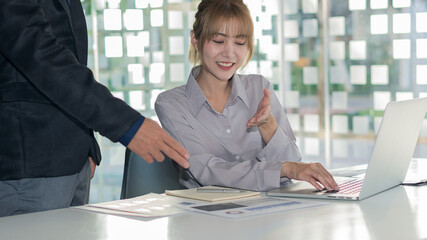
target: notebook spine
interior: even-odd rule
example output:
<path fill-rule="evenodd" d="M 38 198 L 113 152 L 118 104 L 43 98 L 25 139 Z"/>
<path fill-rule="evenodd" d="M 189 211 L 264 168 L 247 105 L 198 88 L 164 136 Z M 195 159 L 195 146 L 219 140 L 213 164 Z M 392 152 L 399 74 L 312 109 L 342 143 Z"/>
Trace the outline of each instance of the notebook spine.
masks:
<path fill-rule="evenodd" d="M 256 192 L 256 191 L 248 189 L 242 188 L 233 187 L 227 186 L 215 185 L 211 185 L 217 187 L 226 188 L 240 190 L 247 191 Z"/>

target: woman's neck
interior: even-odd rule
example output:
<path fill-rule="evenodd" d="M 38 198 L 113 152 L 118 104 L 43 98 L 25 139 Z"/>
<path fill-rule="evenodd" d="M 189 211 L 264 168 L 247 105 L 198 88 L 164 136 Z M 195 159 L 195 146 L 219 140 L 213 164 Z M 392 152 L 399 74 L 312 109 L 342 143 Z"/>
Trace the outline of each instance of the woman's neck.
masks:
<path fill-rule="evenodd" d="M 222 113 L 228 100 L 231 91 L 232 81 L 233 80 L 223 81 L 215 78 L 208 74 L 202 69 L 199 75 L 196 79 L 197 82 L 212 108 L 216 111 Z"/>

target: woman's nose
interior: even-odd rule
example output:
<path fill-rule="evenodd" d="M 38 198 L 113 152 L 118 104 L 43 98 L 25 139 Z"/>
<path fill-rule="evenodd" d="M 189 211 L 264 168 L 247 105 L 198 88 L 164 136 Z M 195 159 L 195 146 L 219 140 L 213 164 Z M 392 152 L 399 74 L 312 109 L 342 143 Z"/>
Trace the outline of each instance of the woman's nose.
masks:
<path fill-rule="evenodd" d="M 232 42 L 228 41 L 224 46 L 224 48 L 222 52 L 222 54 L 224 57 L 228 57 L 229 58 L 234 57 L 235 53 L 234 44 Z"/>

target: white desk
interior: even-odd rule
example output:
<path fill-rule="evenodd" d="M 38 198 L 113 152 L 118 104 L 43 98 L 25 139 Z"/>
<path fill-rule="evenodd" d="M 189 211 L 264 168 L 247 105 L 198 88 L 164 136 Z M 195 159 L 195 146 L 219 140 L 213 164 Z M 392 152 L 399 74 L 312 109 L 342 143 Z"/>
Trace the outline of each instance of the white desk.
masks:
<path fill-rule="evenodd" d="M 144 221 L 92 212 L 71 208 L 0 218 L 0 239 L 16 240 L 23 239 L 87 239 L 91 240 L 102 239 L 183 239 L 187 240 L 198 239 L 208 240 L 243 239 L 342 239 L 427 239 L 427 185 L 415 187 L 409 186 L 399 186 L 359 202 L 348 202 L 327 200 L 332 203 L 325 206 L 278 213 L 249 219 L 235 220 L 220 218 L 206 214 L 192 213 L 148 221 Z"/>

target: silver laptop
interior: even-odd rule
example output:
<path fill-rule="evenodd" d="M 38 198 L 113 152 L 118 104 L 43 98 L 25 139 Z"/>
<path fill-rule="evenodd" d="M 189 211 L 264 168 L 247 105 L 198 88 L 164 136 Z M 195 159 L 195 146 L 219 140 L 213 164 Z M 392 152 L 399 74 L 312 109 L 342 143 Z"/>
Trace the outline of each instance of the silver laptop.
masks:
<path fill-rule="evenodd" d="M 405 178 L 419 135 L 427 110 L 427 98 L 420 98 L 410 100 L 391 102 L 386 107 L 373 150 L 366 172 L 363 176 L 357 177 L 333 177 L 340 186 L 340 191 L 336 192 L 319 191 L 310 184 L 306 182 L 299 181 L 295 183 L 291 183 L 282 188 L 271 190 L 267 192 L 267 196 L 295 197 L 306 198 L 320 198 L 350 200 L 361 200 L 400 184 Z"/>

